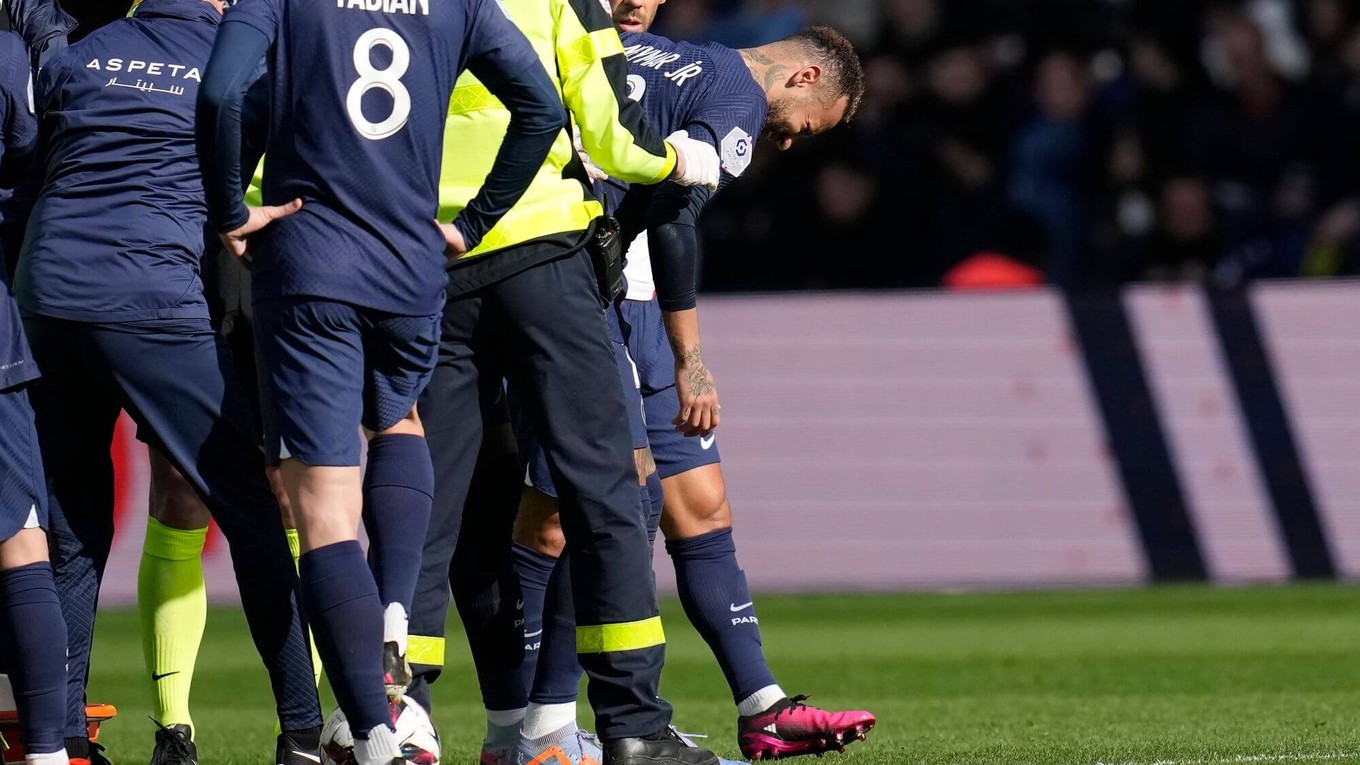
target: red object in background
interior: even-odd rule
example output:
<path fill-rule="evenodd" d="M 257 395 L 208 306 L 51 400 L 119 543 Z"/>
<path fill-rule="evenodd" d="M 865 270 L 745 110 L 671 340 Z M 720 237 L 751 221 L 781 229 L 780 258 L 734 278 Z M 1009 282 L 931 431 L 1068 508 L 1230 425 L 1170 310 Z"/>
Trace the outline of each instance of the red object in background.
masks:
<path fill-rule="evenodd" d="M 139 496 L 134 483 L 138 478 L 137 472 L 134 467 L 134 460 L 145 460 L 145 454 L 136 449 L 136 425 L 127 415 L 121 415 L 116 422 L 110 452 L 113 467 L 114 487 L 114 522 L 115 536 L 118 529 L 123 528 L 124 519 L 132 512 L 147 512 L 145 505 L 134 509 L 131 502 Z"/>
<path fill-rule="evenodd" d="M 1039 269 L 1003 254 L 983 252 L 971 256 L 950 269 L 942 279 L 942 286 L 952 290 L 1007 290 L 1032 288 L 1044 284 L 1044 275 Z"/>
<path fill-rule="evenodd" d="M 137 425 L 124 413 L 117 420 L 110 449 L 114 479 L 114 520 L 115 538 L 125 526 L 126 520 L 132 514 L 148 512 L 143 500 L 145 496 L 140 490 L 139 481 L 145 481 L 147 454 L 143 445 L 137 441 Z M 210 554 L 224 543 L 214 521 L 210 520 L 210 531 L 205 540 L 204 555 Z M 143 468 L 137 471 L 138 464 Z"/>

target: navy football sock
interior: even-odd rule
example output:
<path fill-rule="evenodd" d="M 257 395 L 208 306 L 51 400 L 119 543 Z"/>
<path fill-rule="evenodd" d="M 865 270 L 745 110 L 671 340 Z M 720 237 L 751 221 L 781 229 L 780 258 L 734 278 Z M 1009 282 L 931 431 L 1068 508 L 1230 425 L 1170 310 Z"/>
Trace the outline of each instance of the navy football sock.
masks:
<path fill-rule="evenodd" d="M 406 615 L 410 613 L 421 566 L 423 546 L 431 515 L 434 475 L 428 447 L 423 436 L 407 434 L 387 434 L 373 437 L 369 442 L 367 464 L 363 485 L 363 520 L 370 542 L 370 557 L 374 577 L 383 607 L 395 603 L 401 604 Z"/>
<path fill-rule="evenodd" d="M 744 573 L 738 566 L 732 532 L 729 527 L 687 539 L 667 541 L 666 548 L 675 565 L 678 593 L 687 616 L 714 653 L 727 679 L 735 699 L 741 701 L 760 689 L 776 684 L 764 657 L 758 622 Z"/>
<path fill-rule="evenodd" d="M 522 679 L 523 658 L 525 654 L 523 623 L 516 605 L 522 602 L 518 580 L 510 570 L 472 591 L 460 586 L 454 587 L 454 600 L 466 632 L 478 677 L 484 708 L 495 711 L 523 709 L 527 703 L 527 686 Z"/>
<path fill-rule="evenodd" d="M 521 679 L 525 653 L 524 600 L 514 564 L 513 546 L 509 541 L 522 490 L 519 456 L 513 454 L 479 459 L 468 493 L 459 536 L 460 540 L 451 562 L 450 577 L 454 600 L 467 635 L 485 708 L 490 711 L 522 710 L 527 704 L 528 684 Z"/>
<path fill-rule="evenodd" d="M 519 578 L 523 603 L 524 657 L 521 666 L 524 686 L 526 693 L 533 687 L 537 661 L 542 640 L 545 597 L 551 577 L 557 561 L 553 558 L 516 543 L 513 546 L 514 567 Z"/>
<path fill-rule="evenodd" d="M 569 556 L 564 554 L 558 560 L 549 583 L 543 613 L 543 633 L 530 701 L 536 704 L 562 704 L 576 701 L 579 691 L 580 681 L 584 673 L 576 652 L 575 617 L 574 600 L 572 596 Z"/>
<path fill-rule="evenodd" d="M 353 733 L 362 739 L 375 727 L 389 724 L 388 704 L 383 680 L 382 653 L 383 614 L 375 583 L 365 563 L 363 551 L 358 541 L 346 541 L 311 550 L 300 557 L 299 564 L 303 604 L 326 672 L 340 707 L 348 719 Z"/>
<path fill-rule="evenodd" d="M 84 740 L 87 735 L 85 705 L 95 618 L 100 582 L 108 558 L 113 536 L 113 516 L 106 509 L 113 506 L 111 463 L 73 467 L 86 481 L 64 481 L 56 494 L 51 494 L 49 545 L 58 596 L 67 631 L 66 661 L 64 702 L 66 707 L 65 737 L 69 740 Z M 58 499 L 63 490 L 73 496 L 65 497 L 71 508 L 64 508 Z"/>
<path fill-rule="evenodd" d="M 55 753 L 63 748 L 66 711 L 66 656 L 67 634 L 54 582 L 52 565 L 42 561 L 0 572 L 0 597 L 4 610 L 4 624 L 0 634 L 6 670 L 12 683 L 24 745 L 29 754 Z"/>
<path fill-rule="evenodd" d="M 647 515 L 647 526 L 649 545 L 649 550 L 653 549 L 664 505 L 664 494 L 660 477 L 655 471 L 647 476 L 646 483 L 641 487 L 642 493 L 642 506 Z"/>

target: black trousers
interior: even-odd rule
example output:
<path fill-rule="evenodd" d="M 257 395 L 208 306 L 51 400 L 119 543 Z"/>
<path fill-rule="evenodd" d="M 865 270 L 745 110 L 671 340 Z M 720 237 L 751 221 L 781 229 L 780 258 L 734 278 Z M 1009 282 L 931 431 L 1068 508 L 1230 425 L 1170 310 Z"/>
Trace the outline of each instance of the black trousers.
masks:
<path fill-rule="evenodd" d="M 448 574 L 465 501 L 486 426 L 500 420 L 491 404 L 504 378 L 542 440 L 559 493 L 562 523 L 572 567 L 580 660 L 589 677 L 588 696 L 596 714 L 596 731 L 607 739 L 653 734 L 669 724 L 671 708 L 657 694 L 665 650 L 651 572 L 645 521 L 640 505 L 624 398 L 591 265 L 583 251 L 532 267 L 480 290 L 448 300 L 445 307 L 439 361 L 433 379 L 418 404 L 435 467 L 435 503 L 424 555 L 425 563 L 410 626 L 414 637 L 442 636 L 448 601 Z M 501 519 L 479 519 L 474 527 L 485 530 L 486 540 L 462 534 L 465 545 L 494 545 L 493 555 L 509 555 L 509 526 Z"/>

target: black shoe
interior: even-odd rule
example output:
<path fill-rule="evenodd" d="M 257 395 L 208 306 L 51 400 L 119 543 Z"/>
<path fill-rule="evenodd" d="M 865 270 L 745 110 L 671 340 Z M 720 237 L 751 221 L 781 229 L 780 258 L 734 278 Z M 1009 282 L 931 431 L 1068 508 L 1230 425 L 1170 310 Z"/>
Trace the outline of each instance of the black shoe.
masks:
<path fill-rule="evenodd" d="M 283 732 L 277 737 L 276 752 L 276 765 L 317 765 L 321 762 L 320 749 L 321 726 L 316 726 L 305 730 Z"/>
<path fill-rule="evenodd" d="M 151 765 L 199 765 L 196 747 L 191 738 L 192 732 L 190 726 L 181 724 L 163 725 L 157 722 L 158 729 L 155 735 L 156 744 L 151 757 Z"/>
<path fill-rule="evenodd" d="M 623 738 L 603 741 L 603 765 L 719 765 L 719 758 L 707 749 L 690 745 L 680 739 L 670 728 L 646 738 Z"/>
<path fill-rule="evenodd" d="M 393 701 L 400 699 L 412 682 L 412 672 L 404 654 L 400 654 L 398 644 L 394 641 L 384 642 L 383 655 L 384 681 L 388 698 Z"/>

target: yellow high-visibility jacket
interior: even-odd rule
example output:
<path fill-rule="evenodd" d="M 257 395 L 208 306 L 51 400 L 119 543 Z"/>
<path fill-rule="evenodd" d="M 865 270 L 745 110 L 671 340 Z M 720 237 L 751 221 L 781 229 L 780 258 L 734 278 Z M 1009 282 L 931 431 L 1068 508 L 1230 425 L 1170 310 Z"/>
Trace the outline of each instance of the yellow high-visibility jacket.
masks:
<path fill-rule="evenodd" d="M 626 67 L 623 46 L 608 14 L 597 0 L 501 0 L 502 8 L 529 40 L 557 87 L 590 160 L 611 176 L 630 183 L 659 183 L 671 174 L 677 161 L 673 149 L 645 123 L 642 107 L 627 98 Z M 604 210 L 590 190 L 569 130 L 562 131 L 525 194 L 475 248 L 460 258 L 463 262 L 508 247 L 557 234 L 584 231 Z M 440 221 L 451 221 L 476 194 L 491 169 L 510 120 L 510 112 L 469 72 L 459 78 L 449 105 L 440 184 Z"/>

